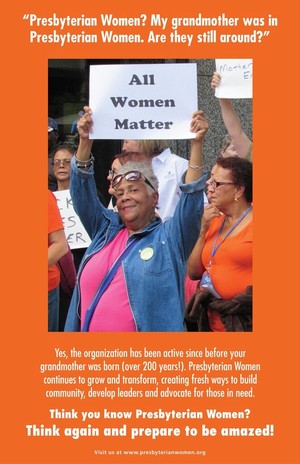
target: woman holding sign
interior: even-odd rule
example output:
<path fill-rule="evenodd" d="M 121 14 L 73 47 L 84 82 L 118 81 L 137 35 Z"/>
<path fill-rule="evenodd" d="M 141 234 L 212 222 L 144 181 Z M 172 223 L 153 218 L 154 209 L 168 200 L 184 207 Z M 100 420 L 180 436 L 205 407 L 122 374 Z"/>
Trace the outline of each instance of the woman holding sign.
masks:
<path fill-rule="evenodd" d="M 113 187 L 116 191 L 118 212 L 110 211 L 98 201 L 93 176 L 93 160 L 91 154 L 92 141 L 88 138 L 93 125 L 91 109 L 84 107 L 85 115 L 79 120 L 78 129 L 80 140 L 78 151 L 72 161 L 71 184 L 71 193 L 74 205 L 86 229 L 92 238 L 92 242 L 85 255 L 79 270 L 78 282 L 75 288 L 66 322 L 65 331 L 184 331 L 184 292 L 185 264 L 198 236 L 203 209 L 203 195 L 206 177 L 202 172 L 202 144 L 208 125 L 201 111 L 194 112 L 191 124 L 191 131 L 197 135 L 191 142 L 191 154 L 190 165 L 185 176 L 185 183 L 181 184 L 182 194 L 173 218 L 163 224 L 155 212 L 158 200 L 158 183 L 149 162 L 127 162 L 119 170 L 113 181 Z"/>

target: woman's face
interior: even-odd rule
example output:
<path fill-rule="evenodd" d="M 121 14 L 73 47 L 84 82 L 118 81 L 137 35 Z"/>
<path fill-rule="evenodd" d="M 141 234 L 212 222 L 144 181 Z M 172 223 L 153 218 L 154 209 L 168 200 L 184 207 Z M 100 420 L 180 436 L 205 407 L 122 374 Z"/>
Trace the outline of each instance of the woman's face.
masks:
<path fill-rule="evenodd" d="M 58 181 L 65 181 L 70 180 L 70 167 L 71 159 L 73 155 L 68 150 L 64 149 L 59 149 L 55 154 L 53 160 L 53 171 L 54 175 Z"/>
<path fill-rule="evenodd" d="M 153 215 L 157 204 L 158 196 L 157 192 L 150 193 L 145 182 L 141 180 L 133 181 L 122 179 L 116 188 L 117 206 L 120 216 L 126 227 L 131 231 L 137 231 L 142 229 L 151 222 L 151 218 Z"/>
<path fill-rule="evenodd" d="M 211 176 L 206 182 L 207 186 L 207 196 L 210 203 L 215 205 L 221 211 L 225 210 L 234 203 L 237 191 L 238 191 L 237 187 L 232 180 L 231 171 L 220 166 L 216 164 L 212 167 Z M 217 186 L 212 185 L 213 181 L 217 183 Z M 219 182 L 222 183 L 218 185 Z"/>
<path fill-rule="evenodd" d="M 137 140 L 127 139 L 123 141 L 122 151 L 123 150 L 124 150 L 128 152 L 137 153 L 139 153 L 140 149 L 139 141 Z"/>

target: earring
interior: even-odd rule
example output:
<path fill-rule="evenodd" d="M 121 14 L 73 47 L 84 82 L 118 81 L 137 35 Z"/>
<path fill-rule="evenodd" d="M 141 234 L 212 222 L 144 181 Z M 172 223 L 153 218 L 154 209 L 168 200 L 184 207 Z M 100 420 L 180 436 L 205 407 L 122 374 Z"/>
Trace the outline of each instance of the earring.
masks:
<path fill-rule="evenodd" d="M 235 202 L 238 202 L 240 200 L 237 198 L 235 198 Z"/>

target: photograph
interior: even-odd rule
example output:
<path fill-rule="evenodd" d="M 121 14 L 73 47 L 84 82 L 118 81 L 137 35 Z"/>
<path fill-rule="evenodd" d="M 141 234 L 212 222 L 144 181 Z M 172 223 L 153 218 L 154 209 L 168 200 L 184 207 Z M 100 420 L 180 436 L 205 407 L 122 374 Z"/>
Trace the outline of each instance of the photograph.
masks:
<path fill-rule="evenodd" d="M 299 161 L 295 147 L 298 117 L 298 95 L 295 86 L 298 19 L 291 4 L 280 5 L 269 0 L 242 5 L 232 0 L 198 3 L 190 0 L 172 5 L 156 0 L 143 4 L 104 0 L 86 3 L 29 0 L 7 4 L 1 16 L 3 112 L 2 155 L 3 270 L 2 275 L 3 334 L 1 338 L 1 464 L 296 464 L 300 459 L 297 444 L 299 407 L 297 381 L 299 315 L 294 300 L 298 282 L 298 246 L 291 229 L 297 230 L 297 176 Z M 278 188 L 287 159 L 294 177 L 284 190 Z M 289 292 L 277 285 L 281 263 L 289 274 Z M 45 260 L 48 227 L 48 280 Z M 13 171 L 8 169 L 12 152 L 15 160 Z M 45 136 L 48 120 L 48 144 Z"/>
<path fill-rule="evenodd" d="M 57 197 L 62 221 L 49 230 L 49 257 L 57 249 L 67 251 L 53 236 L 64 228 L 69 250 L 49 268 L 48 331 L 138 332 L 227 331 L 252 331 L 252 97 L 252 59 L 192 60 L 152 60 L 137 60 L 133 63 L 122 60 L 109 64 L 105 61 L 76 60 L 49 60 L 48 150 L 49 164 L 48 187 Z M 216 98 L 215 91 L 223 88 L 233 96 L 236 88 L 238 99 Z M 85 247 L 78 248 L 78 242 L 86 247 L 86 252 L 74 270 L 78 280 L 75 285 L 73 264 Z M 80 223 L 90 240 L 84 242 L 78 227 Z M 66 262 L 70 250 L 76 256 Z M 70 209 L 70 203 L 78 214 L 77 219 Z M 65 277 L 70 275 L 72 280 L 65 286 Z M 56 293 L 56 308 L 52 303 Z M 55 269 L 57 280 L 51 276 Z M 175 126 L 173 138 L 170 129 Z M 82 177 L 86 180 L 83 190 Z"/>

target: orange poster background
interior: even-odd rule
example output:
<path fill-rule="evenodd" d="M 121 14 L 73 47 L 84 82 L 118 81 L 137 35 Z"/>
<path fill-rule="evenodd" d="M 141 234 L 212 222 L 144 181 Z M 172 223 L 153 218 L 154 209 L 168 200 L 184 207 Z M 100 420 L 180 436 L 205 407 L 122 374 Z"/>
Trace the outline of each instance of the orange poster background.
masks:
<path fill-rule="evenodd" d="M 299 462 L 298 440 L 299 394 L 298 384 L 299 350 L 298 256 L 299 230 L 297 223 L 299 191 L 298 120 L 298 68 L 297 55 L 298 21 L 290 2 L 254 1 L 242 4 L 232 1 L 165 3 L 159 0 L 145 3 L 116 1 L 64 2 L 33 1 L 8 3 L 1 16 L 2 161 L 1 168 L 2 218 L 2 319 L 1 354 L 1 443 L 0 462 L 5 463 L 154 463 L 279 463 L 286 464 Z M 255 239 L 254 258 L 255 320 L 253 333 L 211 334 L 207 333 L 161 334 L 81 334 L 47 333 L 46 228 L 47 223 L 46 192 L 46 152 L 45 123 L 47 116 L 47 65 L 50 58 L 254 58 L 254 93 L 253 108 L 255 208 Z M 54 348 L 69 349 L 129 349 L 130 345 L 137 350 L 146 346 L 148 350 L 217 348 L 221 350 L 238 349 L 247 351 L 247 361 L 262 364 L 255 398 L 206 401 L 193 399 L 167 400 L 90 400 L 84 404 L 74 400 L 45 400 L 38 364 L 55 362 Z M 223 13 L 233 17 L 278 17 L 278 27 L 260 29 L 271 31 L 260 43 L 240 44 L 163 44 L 70 44 L 63 47 L 49 44 L 28 44 L 29 23 L 22 19 L 25 14 L 34 13 L 38 16 L 51 16 L 54 12 L 59 16 L 98 16 L 102 13 L 111 13 L 119 17 L 134 17 L 159 13 L 165 17 L 194 17 L 200 12 L 208 17 Z M 34 438 L 26 436 L 25 424 L 50 424 L 49 409 L 58 408 L 94 411 L 105 408 L 129 411 L 137 408 L 152 410 L 162 407 L 171 410 L 218 408 L 225 411 L 250 409 L 251 413 L 246 425 L 250 427 L 264 427 L 268 424 L 274 424 L 274 435 L 269 437 L 187 437 L 132 440 L 128 437 L 110 438 Z M 180 449 L 206 449 L 206 456 L 95 456 L 92 449 L 144 449 L 163 450 Z M 220 427 L 220 422 L 203 420 L 210 427 Z M 155 426 L 166 427 L 165 421 L 154 421 Z"/>

